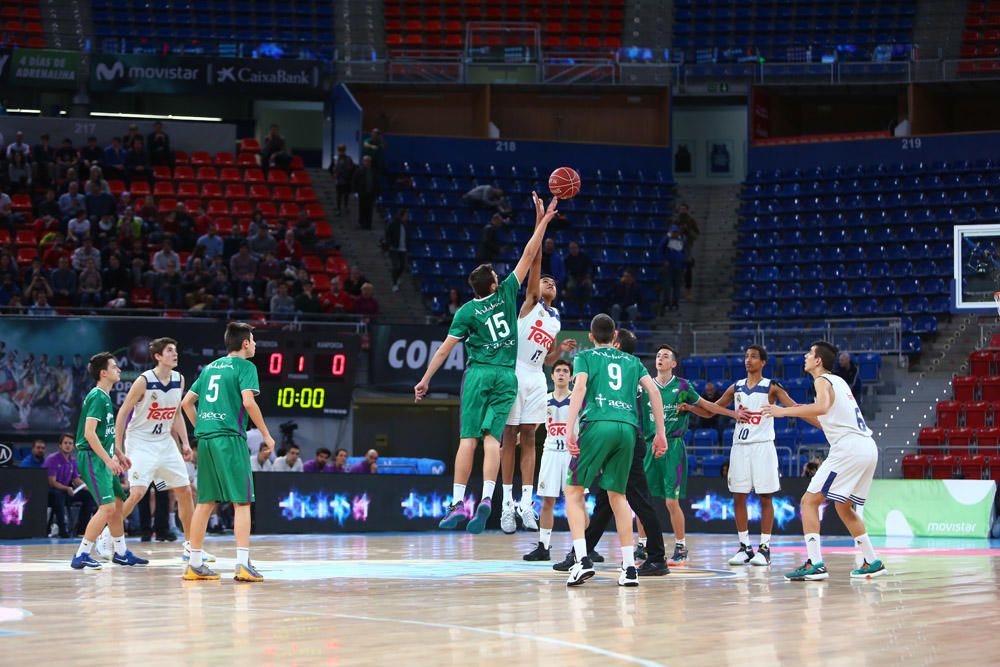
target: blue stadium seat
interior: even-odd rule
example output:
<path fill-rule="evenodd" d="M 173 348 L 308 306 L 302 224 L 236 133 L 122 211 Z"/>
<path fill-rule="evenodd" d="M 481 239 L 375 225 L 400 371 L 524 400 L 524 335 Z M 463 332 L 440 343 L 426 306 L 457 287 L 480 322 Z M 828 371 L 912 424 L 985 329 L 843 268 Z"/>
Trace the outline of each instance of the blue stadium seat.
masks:
<path fill-rule="evenodd" d="M 880 355 L 873 353 L 864 353 L 855 358 L 858 365 L 860 376 L 863 382 L 873 382 L 878 380 L 882 360 Z"/>
<path fill-rule="evenodd" d="M 710 447 L 715 448 L 719 447 L 719 438 L 718 431 L 714 429 L 697 429 L 694 433 L 693 443 L 695 447 Z"/>

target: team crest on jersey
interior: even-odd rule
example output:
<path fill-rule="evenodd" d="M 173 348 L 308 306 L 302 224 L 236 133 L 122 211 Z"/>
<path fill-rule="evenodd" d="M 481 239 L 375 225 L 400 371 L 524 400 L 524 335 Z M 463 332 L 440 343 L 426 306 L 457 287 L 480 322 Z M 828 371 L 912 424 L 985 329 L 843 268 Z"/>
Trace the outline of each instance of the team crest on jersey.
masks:
<path fill-rule="evenodd" d="M 540 491 L 544 491 L 546 487 L 544 481 L 540 481 L 538 487 L 538 488 Z"/>

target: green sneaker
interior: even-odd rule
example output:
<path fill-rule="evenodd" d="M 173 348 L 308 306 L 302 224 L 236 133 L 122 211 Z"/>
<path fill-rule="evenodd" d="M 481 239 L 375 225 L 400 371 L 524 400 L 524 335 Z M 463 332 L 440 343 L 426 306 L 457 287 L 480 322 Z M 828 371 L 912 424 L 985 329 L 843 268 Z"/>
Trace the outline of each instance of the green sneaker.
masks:
<path fill-rule="evenodd" d="M 801 567 L 794 571 L 784 574 L 785 579 L 792 581 L 813 581 L 827 579 L 829 575 L 824 563 L 822 562 L 814 564 L 808 559 Z"/>
<path fill-rule="evenodd" d="M 876 560 L 869 564 L 866 560 L 861 567 L 852 571 L 850 576 L 853 578 L 871 578 L 881 576 L 887 573 L 885 566 L 881 560 Z"/>

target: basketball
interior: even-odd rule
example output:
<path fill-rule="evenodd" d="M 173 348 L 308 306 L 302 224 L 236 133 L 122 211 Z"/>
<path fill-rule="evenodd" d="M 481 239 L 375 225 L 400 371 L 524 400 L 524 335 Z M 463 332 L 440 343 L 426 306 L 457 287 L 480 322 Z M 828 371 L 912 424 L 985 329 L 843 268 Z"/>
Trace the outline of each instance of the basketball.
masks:
<path fill-rule="evenodd" d="M 560 199 L 565 200 L 573 198 L 579 193 L 581 183 L 579 175 L 575 170 L 569 167 L 560 167 L 553 171 L 549 176 L 548 185 L 549 189 L 552 194 Z"/>

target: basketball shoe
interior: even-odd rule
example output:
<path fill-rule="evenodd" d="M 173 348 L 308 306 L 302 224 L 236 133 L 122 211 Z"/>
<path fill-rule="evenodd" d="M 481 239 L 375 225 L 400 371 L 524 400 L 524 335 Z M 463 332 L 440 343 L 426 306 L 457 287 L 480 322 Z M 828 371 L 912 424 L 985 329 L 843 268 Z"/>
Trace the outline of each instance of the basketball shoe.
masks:
<path fill-rule="evenodd" d="M 871 578 L 881 576 L 887 573 L 885 566 L 881 560 L 876 560 L 869 564 L 866 560 L 861 567 L 852 571 L 850 576 L 853 578 Z"/>
<path fill-rule="evenodd" d="M 468 533 L 475 534 L 482 533 L 485 527 L 492 510 L 490 498 L 484 498 L 479 504 L 473 517 L 468 523 L 466 529 Z"/>
<path fill-rule="evenodd" d="M 801 567 L 794 571 L 784 574 L 785 579 L 793 581 L 813 581 L 827 579 L 829 575 L 824 563 L 821 562 L 814 564 L 810 560 L 806 560 Z"/>
<path fill-rule="evenodd" d="M 234 580 L 245 582 L 263 582 L 264 578 L 254 567 L 249 561 L 247 565 L 237 564 L 235 569 Z"/>
<path fill-rule="evenodd" d="M 756 553 L 750 561 L 750 564 L 756 566 L 769 566 L 771 562 L 769 545 L 760 545 Z"/>
<path fill-rule="evenodd" d="M 503 533 L 508 534 L 512 534 L 516 532 L 517 528 L 515 508 L 513 502 L 505 502 L 503 505 L 500 521 L 500 526 Z"/>
<path fill-rule="evenodd" d="M 734 556 L 729 559 L 728 564 L 731 565 L 746 565 L 750 563 L 754 556 L 754 552 L 751 545 L 741 543 L 739 551 Z"/>
<path fill-rule="evenodd" d="M 523 556 L 523 560 L 528 561 L 550 561 L 550 548 L 545 548 L 541 542 L 539 542 L 534 550 Z"/>
<path fill-rule="evenodd" d="M 627 566 L 629 567 L 622 568 L 618 580 L 618 585 L 625 587 L 639 587 L 639 580 L 637 570 L 635 566 Z"/>
<path fill-rule="evenodd" d="M 589 557 L 584 557 L 579 563 L 575 563 L 570 569 L 569 577 L 567 581 L 567 586 L 577 586 L 581 585 L 588 579 L 594 576 L 595 572 L 593 565 Z"/>
<path fill-rule="evenodd" d="M 456 529 L 466 518 L 464 511 L 464 503 L 460 500 L 450 506 L 446 515 L 439 523 L 439 528 L 444 529 Z"/>
<path fill-rule="evenodd" d="M 191 581 L 198 580 L 220 580 L 220 575 L 209 568 L 204 563 L 196 568 L 188 564 L 182 576 L 182 579 Z"/>

